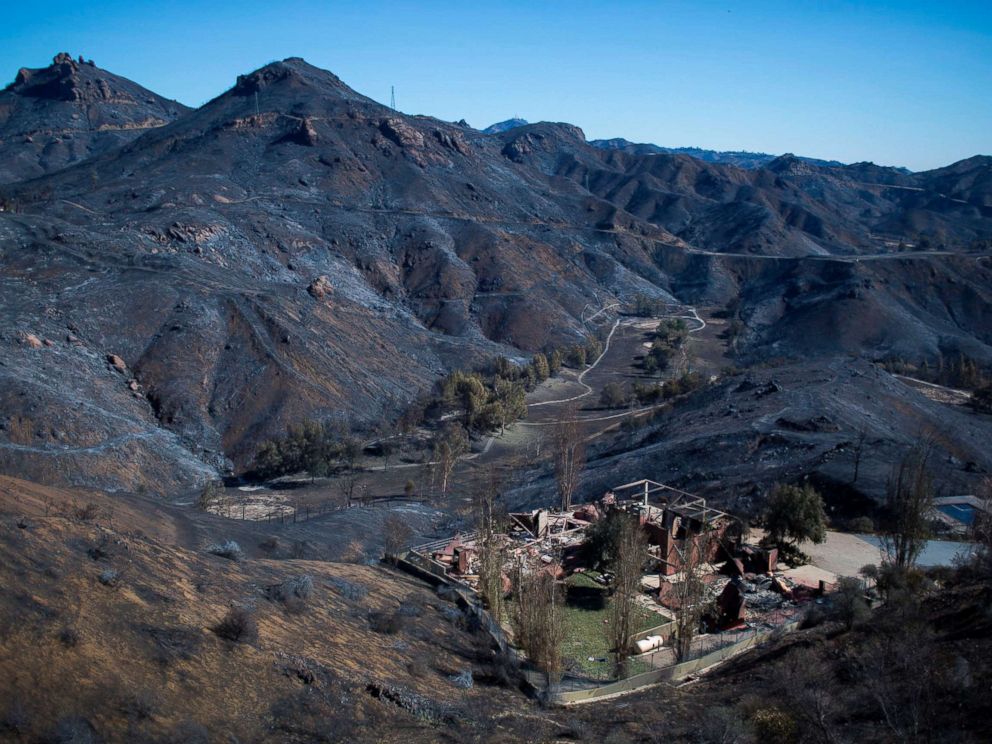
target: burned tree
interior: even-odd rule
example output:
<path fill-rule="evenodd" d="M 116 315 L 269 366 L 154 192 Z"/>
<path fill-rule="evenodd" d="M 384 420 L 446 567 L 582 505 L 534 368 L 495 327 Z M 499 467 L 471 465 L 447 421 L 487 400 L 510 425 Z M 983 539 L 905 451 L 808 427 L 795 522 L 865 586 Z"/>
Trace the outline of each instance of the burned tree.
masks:
<path fill-rule="evenodd" d="M 706 560 L 712 551 L 714 538 L 711 531 L 704 526 L 703 530 L 697 535 L 686 539 L 682 545 L 677 548 L 681 569 L 677 578 L 673 585 L 672 597 L 674 608 L 674 651 L 679 661 L 689 660 L 693 641 L 699 630 L 703 618 L 707 610 L 707 589 L 704 581 Z"/>
<path fill-rule="evenodd" d="M 985 477 L 978 493 L 981 507 L 975 510 L 975 519 L 972 529 L 972 535 L 977 546 L 975 561 L 980 572 L 986 577 L 992 576 L 992 477 Z"/>
<path fill-rule="evenodd" d="M 647 538 L 636 515 L 618 511 L 611 514 L 611 519 L 618 519 L 610 562 L 611 571 L 614 575 L 610 605 L 609 623 L 606 628 L 609 643 L 616 656 L 618 671 L 621 671 L 630 652 L 633 636 L 633 620 L 637 597 L 640 591 L 642 572 L 647 551 Z"/>
<path fill-rule="evenodd" d="M 458 460 L 468 449 L 468 439 L 464 429 L 460 427 L 451 427 L 446 429 L 435 438 L 433 449 L 433 484 L 442 496 L 446 495 L 450 482 L 451 475 Z"/>
<path fill-rule="evenodd" d="M 477 528 L 476 546 L 478 553 L 479 592 L 494 619 L 498 622 L 503 618 L 505 589 L 503 567 L 506 557 L 506 550 L 503 538 L 506 526 L 506 513 L 499 499 L 501 483 L 494 470 L 490 469 L 485 485 L 477 497 L 475 507 L 475 516 Z"/>
<path fill-rule="evenodd" d="M 384 551 L 386 559 L 395 563 L 401 556 L 413 533 L 412 529 L 402 517 L 396 514 L 389 514 L 384 521 L 383 526 Z"/>
<path fill-rule="evenodd" d="M 581 423 L 578 419 L 578 406 L 573 402 L 563 411 L 560 419 L 550 427 L 549 445 L 552 451 L 556 483 L 562 511 L 567 511 L 571 506 L 572 499 L 578 487 L 585 462 L 585 441 L 582 431 Z"/>
<path fill-rule="evenodd" d="M 886 499 L 881 534 L 882 547 L 887 562 L 900 570 L 905 570 L 913 567 L 930 534 L 930 516 L 933 509 L 933 479 L 930 473 L 929 465 L 934 446 L 928 441 L 921 441 L 912 447 L 892 470 L 887 486 Z"/>
<path fill-rule="evenodd" d="M 518 568 L 515 574 L 514 584 L 515 602 L 511 619 L 515 640 L 535 666 L 545 674 L 549 689 L 557 685 L 564 670 L 564 662 L 561 648 L 565 633 L 564 612 L 564 598 L 555 578 L 544 569 L 527 573 Z"/>

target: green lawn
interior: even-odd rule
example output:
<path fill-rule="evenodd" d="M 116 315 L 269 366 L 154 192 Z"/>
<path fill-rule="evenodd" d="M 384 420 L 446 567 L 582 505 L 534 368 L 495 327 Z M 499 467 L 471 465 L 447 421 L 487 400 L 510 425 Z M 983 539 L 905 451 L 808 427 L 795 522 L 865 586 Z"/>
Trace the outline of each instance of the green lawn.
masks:
<path fill-rule="evenodd" d="M 562 651 L 566 659 L 575 660 L 584 672 L 597 677 L 607 677 L 613 673 L 613 665 L 606 634 L 608 626 L 604 621 L 609 618 L 609 609 L 592 610 L 567 604 L 565 614 L 567 629 Z M 664 618 L 639 606 L 635 606 L 633 624 L 634 633 L 649 629 L 665 622 Z M 589 661 L 590 656 L 594 659 L 606 659 L 606 661 Z"/>
<path fill-rule="evenodd" d="M 592 609 L 587 601 L 585 608 L 578 602 L 568 602 L 565 609 L 566 631 L 562 652 L 566 660 L 575 662 L 584 674 L 601 679 L 611 678 L 614 671 L 613 661 L 606 635 L 609 612 L 608 604 L 601 609 Z M 634 611 L 633 632 L 638 633 L 666 623 L 665 618 L 636 604 Z M 571 575 L 564 582 L 571 587 L 606 591 L 594 578 L 598 573 L 590 571 Z M 632 675 L 648 669 L 643 662 L 631 661 L 627 672 Z M 509 618 L 512 611 L 512 601 L 505 605 L 505 618 Z"/>

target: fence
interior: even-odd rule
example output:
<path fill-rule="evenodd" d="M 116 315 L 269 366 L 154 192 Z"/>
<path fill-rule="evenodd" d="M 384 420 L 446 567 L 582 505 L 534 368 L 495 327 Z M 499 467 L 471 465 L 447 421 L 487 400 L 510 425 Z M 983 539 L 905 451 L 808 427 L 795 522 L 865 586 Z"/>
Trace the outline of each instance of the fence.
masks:
<path fill-rule="evenodd" d="M 548 694 L 548 699 L 553 703 L 565 705 L 587 702 L 632 691 L 650 685 L 666 682 L 675 682 L 755 646 L 777 634 L 789 632 L 797 628 L 804 613 L 804 608 L 792 608 L 783 624 L 770 625 L 765 623 L 744 630 L 699 636 L 694 642 L 688 658 L 681 661 L 677 660 L 672 648 L 664 648 L 650 654 L 634 657 L 628 662 L 628 672 L 626 676 L 604 684 L 593 682 L 587 679 L 564 677 L 555 690 Z M 646 671 L 636 671 L 639 667 L 636 662 L 646 662 L 655 667 Z"/>

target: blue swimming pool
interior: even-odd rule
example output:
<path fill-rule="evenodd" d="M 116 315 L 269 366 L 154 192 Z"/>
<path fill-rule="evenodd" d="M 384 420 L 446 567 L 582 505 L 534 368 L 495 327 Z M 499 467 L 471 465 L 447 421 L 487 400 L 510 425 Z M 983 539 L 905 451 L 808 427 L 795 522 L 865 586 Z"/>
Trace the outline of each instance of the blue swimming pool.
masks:
<path fill-rule="evenodd" d="M 944 514 L 966 525 L 970 526 L 974 523 L 975 515 L 975 510 L 973 506 L 969 504 L 952 504 L 938 506 L 937 509 Z"/>

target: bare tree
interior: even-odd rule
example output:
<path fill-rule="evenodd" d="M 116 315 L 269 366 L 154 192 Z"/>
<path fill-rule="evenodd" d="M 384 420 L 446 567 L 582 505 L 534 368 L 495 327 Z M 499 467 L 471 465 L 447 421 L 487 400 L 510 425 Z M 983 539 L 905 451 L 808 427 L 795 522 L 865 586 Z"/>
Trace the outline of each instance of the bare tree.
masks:
<path fill-rule="evenodd" d="M 893 469 L 888 482 L 885 506 L 885 517 L 882 521 L 881 541 L 886 560 L 901 571 L 913 567 L 930 534 L 930 520 L 934 505 L 933 482 L 929 467 L 934 445 L 928 440 L 921 440 L 908 451 Z"/>
<path fill-rule="evenodd" d="M 406 547 L 413 533 L 411 528 L 404 519 L 395 513 L 391 513 L 385 519 L 383 525 L 384 551 L 386 559 L 394 563 L 398 561 Z"/>
<path fill-rule="evenodd" d="M 848 660 L 856 681 L 869 699 L 876 704 L 883 719 L 897 741 L 932 741 L 929 728 L 936 709 L 934 691 L 937 686 L 937 662 L 932 631 L 925 623 L 912 619 L 900 626 L 897 633 L 890 631 L 873 634 L 867 642 L 849 655 Z"/>
<path fill-rule="evenodd" d="M 605 626 L 610 645 L 616 655 L 618 674 L 622 675 L 623 668 L 629 655 L 633 637 L 633 621 L 636 599 L 640 592 L 642 573 L 647 552 L 647 540 L 639 520 L 635 515 L 618 512 L 619 525 L 615 534 L 614 551 L 610 564 L 614 576 L 610 606 L 610 622 Z"/>
<path fill-rule="evenodd" d="M 476 498 L 475 515 L 478 536 L 476 541 L 479 563 L 479 593 L 496 622 L 502 621 L 504 606 L 503 569 L 507 554 L 504 538 L 506 519 L 505 511 L 499 500 L 501 483 L 498 474 L 490 466 L 483 487 Z"/>
<path fill-rule="evenodd" d="M 339 479 L 337 486 L 342 499 L 346 506 L 351 506 L 354 500 L 360 499 L 366 489 L 363 479 L 355 471 L 349 470 Z"/>
<path fill-rule="evenodd" d="M 460 427 L 451 427 L 444 430 L 440 435 L 435 438 L 433 449 L 433 483 L 443 497 L 447 494 L 451 476 L 458 459 L 468 450 L 468 440 L 464 429 Z"/>
<path fill-rule="evenodd" d="M 851 483 L 856 484 L 859 478 L 861 464 L 864 448 L 867 438 L 867 433 L 865 429 L 861 428 L 858 433 L 858 437 L 855 443 L 853 455 L 854 455 L 853 472 Z"/>
<path fill-rule="evenodd" d="M 571 506 L 572 499 L 578 487 L 585 462 L 585 441 L 578 415 L 579 407 L 574 401 L 564 409 L 558 421 L 550 427 L 549 444 L 553 457 L 555 476 L 561 509 L 566 512 Z"/>
<path fill-rule="evenodd" d="M 776 684 L 777 692 L 799 719 L 803 730 L 809 740 L 832 744 L 839 741 L 836 731 L 837 723 L 844 711 L 843 701 L 837 695 L 837 685 L 832 667 L 832 660 L 829 655 L 811 650 L 792 648 L 782 664 L 776 667 Z"/>
<path fill-rule="evenodd" d="M 549 691 L 553 690 L 560 680 L 564 669 L 564 662 L 561 648 L 565 633 L 564 612 L 564 598 L 555 578 L 543 569 L 527 572 L 518 567 L 515 573 L 514 589 L 516 601 L 511 619 L 515 640 L 535 666 L 545 674 Z"/>
<path fill-rule="evenodd" d="M 680 563 L 680 573 L 673 586 L 672 598 L 674 606 L 674 650 L 679 661 L 689 660 L 693 641 L 697 634 L 703 617 L 707 609 L 707 592 L 704 580 L 705 572 L 704 567 L 712 548 L 713 538 L 711 532 L 705 528 L 700 534 L 687 536 L 682 545 L 676 547 Z"/>
<path fill-rule="evenodd" d="M 977 547 L 975 555 L 975 561 L 980 572 L 986 577 L 992 576 L 992 477 L 986 477 L 983 481 L 977 494 L 980 502 L 979 508 L 975 510 L 975 518 L 972 530 L 972 535 Z"/>

